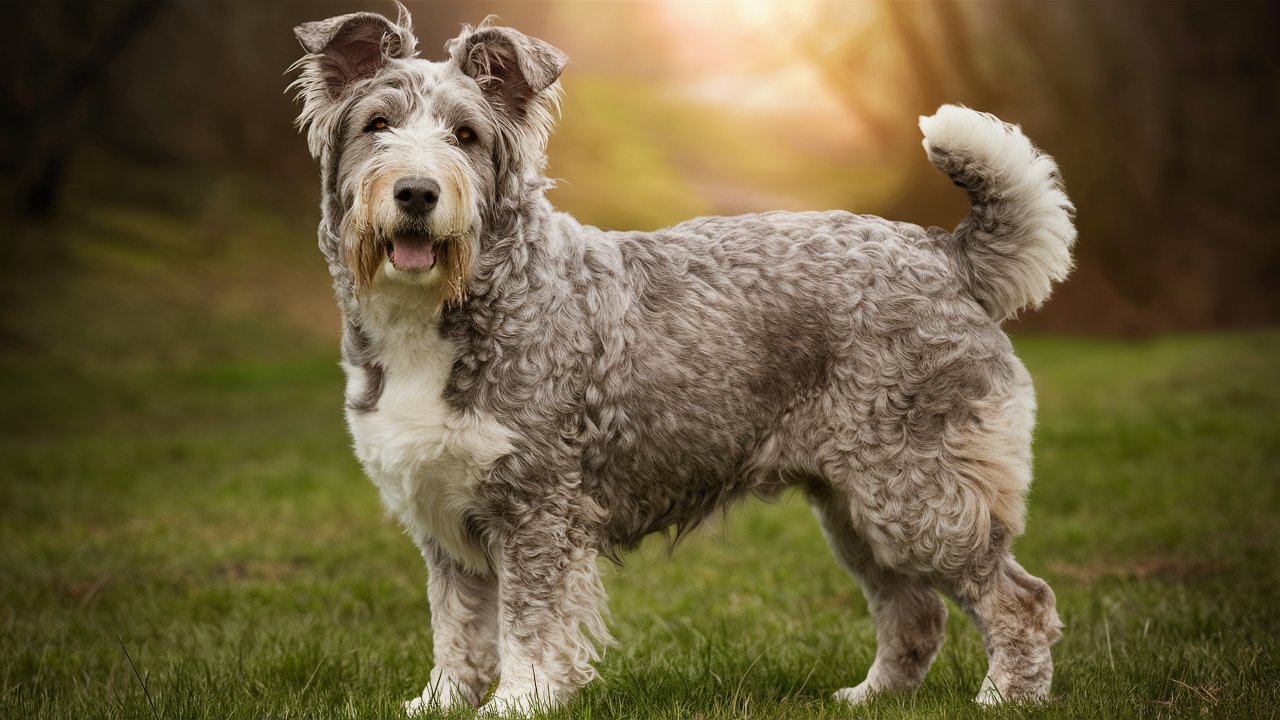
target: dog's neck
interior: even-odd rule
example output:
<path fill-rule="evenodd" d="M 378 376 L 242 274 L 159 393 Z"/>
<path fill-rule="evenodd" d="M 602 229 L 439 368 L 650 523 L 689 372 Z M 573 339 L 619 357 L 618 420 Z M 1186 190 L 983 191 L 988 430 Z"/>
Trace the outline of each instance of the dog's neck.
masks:
<path fill-rule="evenodd" d="M 548 341 L 547 329 L 555 322 L 556 307 L 575 301 L 565 295 L 575 290 L 560 277 L 566 270 L 565 258 L 577 256 L 563 246 L 575 234 L 566 230 L 564 223 L 577 224 L 572 218 L 555 210 L 540 190 L 527 195 L 514 213 L 504 216 L 504 222 L 486 232 L 476 257 L 468 296 L 462 303 L 445 307 L 439 319 L 439 336 L 452 344 L 460 361 L 455 364 L 446 389 L 446 400 L 455 407 L 477 405 L 490 411 L 521 415 L 531 410 L 516 392 L 494 386 L 487 364 L 540 354 L 538 346 Z"/>

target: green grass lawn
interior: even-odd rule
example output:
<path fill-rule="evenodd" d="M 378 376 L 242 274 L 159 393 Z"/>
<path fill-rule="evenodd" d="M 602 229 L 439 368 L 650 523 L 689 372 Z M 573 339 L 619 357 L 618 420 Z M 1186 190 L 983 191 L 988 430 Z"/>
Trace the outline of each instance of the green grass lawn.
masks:
<path fill-rule="evenodd" d="M 953 607 L 946 644 L 921 691 L 851 710 L 827 699 L 834 690 L 859 682 L 873 658 L 873 625 L 859 590 L 837 567 L 803 502 L 748 503 L 701 530 L 668 557 L 660 539 L 650 541 L 621 568 L 603 565 L 618 641 L 600 665 L 601 677 L 558 716 L 602 718 L 983 717 L 1273 717 L 1280 714 L 1280 546 L 1280 334 L 1174 337 L 1142 342 L 1025 338 L 1017 342 L 1042 397 L 1029 533 L 1016 546 L 1023 565 L 1052 582 L 1067 630 L 1056 650 L 1055 700 L 1043 706 L 982 710 L 970 702 L 986 670 L 979 637 Z M 415 548 L 380 511 L 374 489 L 361 475 L 342 426 L 336 348 L 302 344 L 255 358 L 235 352 L 149 362 L 98 363 L 69 351 L 0 354 L 0 715 L 11 717 L 398 717 L 401 701 L 421 690 L 431 663 L 425 573 Z"/>

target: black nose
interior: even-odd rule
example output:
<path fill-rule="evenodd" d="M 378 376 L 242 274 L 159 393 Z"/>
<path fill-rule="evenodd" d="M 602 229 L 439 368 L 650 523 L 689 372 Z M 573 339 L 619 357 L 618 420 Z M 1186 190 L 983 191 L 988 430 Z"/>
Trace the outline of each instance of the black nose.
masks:
<path fill-rule="evenodd" d="M 406 177 L 398 180 L 394 185 L 393 192 L 396 201 L 401 210 L 411 215 L 422 216 L 428 215 L 438 202 L 440 191 L 439 184 L 434 180 L 421 177 Z"/>

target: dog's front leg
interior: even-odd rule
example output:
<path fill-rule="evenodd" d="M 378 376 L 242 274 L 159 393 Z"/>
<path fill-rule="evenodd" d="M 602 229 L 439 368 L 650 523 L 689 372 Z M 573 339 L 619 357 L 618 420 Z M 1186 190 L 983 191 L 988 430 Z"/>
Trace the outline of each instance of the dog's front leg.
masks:
<path fill-rule="evenodd" d="M 521 715 L 561 705 L 596 674 L 590 663 L 600 657 L 596 645 L 612 642 L 603 621 L 604 593 L 596 564 L 595 543 L 583 510 L 596 507 L 591 500 L 525 504 L 527 514 L 514 524 L 501 549 L 498 565 L 500 683 L 492 700 L 482 710 L 488 714 Z"/>
<path fill-rule="evenodd" d="M 428 596 L 430 604 L 434 655 L 434 666 L 430 673 L 429 681 L 421 696 L 405 703 L 406 712 L 411 716 L 423 714 L 430 709 L 445 709 L 457 705 L 478 706 L 497 673 L 498 655 L 498 590 L 496 577 L 468 572 L 430 540 L 419 542 L 428 570 Z"/>

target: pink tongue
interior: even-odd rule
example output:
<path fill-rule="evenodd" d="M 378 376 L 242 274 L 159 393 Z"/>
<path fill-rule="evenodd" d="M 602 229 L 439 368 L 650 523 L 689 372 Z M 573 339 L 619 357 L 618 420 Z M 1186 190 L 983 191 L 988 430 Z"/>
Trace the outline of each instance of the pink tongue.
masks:
<path fill-rule="evenodd" d="M 416 238 L 395 237 L 393 241 L 392 264 L 400 270 L 415 270 L 419 271 L 431 269 L 434 263 L 434 250 L 432 241 Z"/>

